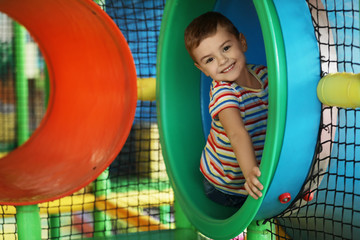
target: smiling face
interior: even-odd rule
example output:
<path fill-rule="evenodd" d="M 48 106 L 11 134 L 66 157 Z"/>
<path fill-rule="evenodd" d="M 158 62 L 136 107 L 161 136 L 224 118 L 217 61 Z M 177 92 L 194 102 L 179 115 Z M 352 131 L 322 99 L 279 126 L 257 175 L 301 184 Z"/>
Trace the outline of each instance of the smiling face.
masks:
<path fill-rule="evenodd" d="M 200 43 L 198 47 L 194 48 L 192 52 L 195 59 L 195 66 L 199 68 L 205 75 L 209 76 L 216 81 L 223 81 L 240 83 L 240 77 L 244 74 L 246 75 L 248 71 L 246 65 L 245 53 L 247 49 L 246 38 L 240 33 L 238 37 L 237 37 L 230 33 L 222 26 L 218 25 L 216 33 L 206 38 Z"/>

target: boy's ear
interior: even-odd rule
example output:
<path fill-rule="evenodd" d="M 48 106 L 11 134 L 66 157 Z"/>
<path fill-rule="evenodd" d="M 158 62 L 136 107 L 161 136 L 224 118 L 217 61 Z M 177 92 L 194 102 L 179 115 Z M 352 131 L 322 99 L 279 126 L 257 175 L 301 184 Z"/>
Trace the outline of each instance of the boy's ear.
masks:
<path fill-rule="evenodd" d="M 243 52 L 246 52 L 248 48 L 246 39 L 244 35 L 242 34 L 244 33 L 239 33 L 239 39 L 241 46 Z"/>
<path fill-rule="evenodd" d="M 194 65 L 207 76 L 209 76 L 209 75 L 199 64 L 195 62 Z"/>

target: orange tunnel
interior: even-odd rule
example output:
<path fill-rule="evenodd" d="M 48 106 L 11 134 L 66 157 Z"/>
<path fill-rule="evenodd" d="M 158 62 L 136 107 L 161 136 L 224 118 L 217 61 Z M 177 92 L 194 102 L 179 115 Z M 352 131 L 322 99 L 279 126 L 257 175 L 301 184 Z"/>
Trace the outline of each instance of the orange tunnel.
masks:
<path fill-rule="evenodd" d="M 136 72 L 132 56 L 125 39 L 116 25 L 101 8 L 90 0 L 0 0 L 0 10 L 26 27 L 38 44 L 46 61 L 50 77 L 50 97 L 47 111 L 40 125 L 27 142 L 10 153 L 0 160 L 0 204 L 25 205 L 48 201 L 70 194 L 90 183 L 112 162 L 124 144 L 132 126 L 136 107 Z"/>

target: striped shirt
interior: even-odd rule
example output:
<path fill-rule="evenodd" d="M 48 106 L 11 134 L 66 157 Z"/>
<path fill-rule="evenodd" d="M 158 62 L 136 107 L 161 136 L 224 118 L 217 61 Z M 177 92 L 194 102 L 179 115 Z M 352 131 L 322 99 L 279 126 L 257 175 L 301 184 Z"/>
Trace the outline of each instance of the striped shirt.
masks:
<path fill-rule="evenodd" d="M 213 81 L 210 90 L 210 98 L 209 111 L 212 119 L 211 130 L 201 157 L 200 170 L 206 179 L 211 183 L 219 190 L 225 193 L 235 195 L 248 195 L 244 187 L 245 179 L 237 161 L 230 142 L 218 117 L 218 113 L 225 108 L 238 108 L 244 123 L 246 129 L 251 137 L 257 161 L 260 162 L 262 155 L 265 139 L 267 120 L 268 98 L 268 86 L 267 67 L 256 65 L 248 65 L 249 72 L 253 74 L 258 79 L 262 85 L 262 89 L 252 89 L 241 87 L 233 82 L 219 82 Z"/>

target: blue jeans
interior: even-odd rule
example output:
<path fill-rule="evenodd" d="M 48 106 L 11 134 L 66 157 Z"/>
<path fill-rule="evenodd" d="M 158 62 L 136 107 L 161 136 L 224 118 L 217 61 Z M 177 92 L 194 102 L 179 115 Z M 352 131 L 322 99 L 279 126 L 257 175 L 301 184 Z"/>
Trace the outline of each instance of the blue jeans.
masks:
<path fill-rule="evenodd" d="M 225 206 L 237 207 L 240 208 L 244 203 L 247 197 L 246 196 L 242 196 L 232 195 L 224 193 L 219 190 L 218 190 L 210 183 L 204 178 L 204 182 L 203 180 L 204 185 L 205 195 L 210 199 L 215 202 Z"/>

